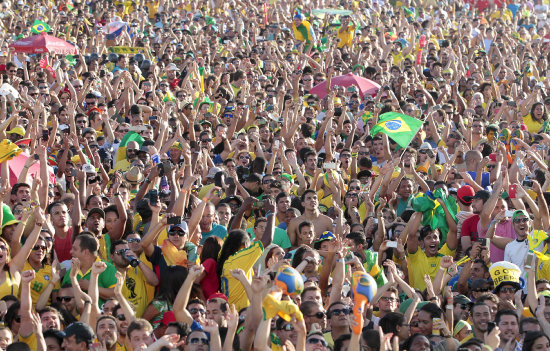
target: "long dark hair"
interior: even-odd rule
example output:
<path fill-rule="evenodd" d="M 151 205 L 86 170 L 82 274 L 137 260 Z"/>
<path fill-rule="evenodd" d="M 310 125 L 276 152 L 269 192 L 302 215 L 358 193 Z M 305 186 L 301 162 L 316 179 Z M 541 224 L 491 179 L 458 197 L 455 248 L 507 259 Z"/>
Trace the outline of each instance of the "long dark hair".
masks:
<path fill-rule="evenodd" d="M 208 259 L 213 259 L 217 262 L 219 253 L 223 244 L 223 240 L 215 235 L 207 238 L 204 242 L 200 256 L 200 262 L 204 262 Z"/>
<path fill-rule="evenodd" d="M 236 230 L 232 230 L 227 236 L 223 244 L 218 260 L 217 271 L 218 277 L 222 278 L 221 277 L 223 272 L 223 266 L 226 260 L 232 255 L 239 251 L 243 246 L 247 246 L 250 241 L 249 235 L 243 230 L 238 229 Z"/>
<path fill-rule="evenodd" d="M 172 305 L 181 287 L 187 276 L 188 271 L 185 267 L 181 266 L 174 266 L 168 266 L 162 275 L 159 288 L 159 293 L 156 298 L 158 300 L 165 301 Z"/>
<path fill-rule="evenodd" d="M 545 337 L 549 342 L 550 340 L 550 339 L 547 335 L 542 332 L 538 331 L 533 331 L 535 332 L 527 332 L 524 339 L 523 349 L 521 350 L 526 351 L 531 351 L 533 347 L 536 340 L 541 337 Z"/>

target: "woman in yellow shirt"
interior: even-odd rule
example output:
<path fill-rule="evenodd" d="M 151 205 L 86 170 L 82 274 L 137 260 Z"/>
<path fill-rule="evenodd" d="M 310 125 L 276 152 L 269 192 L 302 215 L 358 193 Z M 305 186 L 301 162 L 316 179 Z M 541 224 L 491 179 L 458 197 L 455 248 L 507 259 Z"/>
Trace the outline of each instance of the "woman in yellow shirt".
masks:
<path fill-rule="evenodd" d="M 539 102 L 535 102 L 532 106 L 529 114 L 523 117 L 523 122 L 528 129 L 529 133 L 538 133 L 543 126 L 544 122 L 548 119 L 548 114 L 545 107 L 543 103 Z"/>

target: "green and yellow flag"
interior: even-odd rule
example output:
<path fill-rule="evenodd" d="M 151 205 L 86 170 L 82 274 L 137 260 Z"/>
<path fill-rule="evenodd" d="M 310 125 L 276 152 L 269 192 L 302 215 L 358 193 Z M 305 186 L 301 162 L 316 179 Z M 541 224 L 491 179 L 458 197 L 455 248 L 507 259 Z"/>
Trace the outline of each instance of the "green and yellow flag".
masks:
<path fill-rule="evenodd" d="M 39 20 L 35 20 L 31 28 L 31 32 L 35 34 L 40 34 L 38 33 L 46 32 L 50 31 L 50 26 L 46 23 Z"/>
<path fill-rule="evenodd" d="M 379 118 L 379 123 L 374 126 L 371 131 L 371 136 L 375 136 L 379 132 L 387 135 L 399 145 L 404 148 L 406 148 L 422 126 L 423 122 L 410 116 L 394 112 L 389 112 L 382 114 Z"/>

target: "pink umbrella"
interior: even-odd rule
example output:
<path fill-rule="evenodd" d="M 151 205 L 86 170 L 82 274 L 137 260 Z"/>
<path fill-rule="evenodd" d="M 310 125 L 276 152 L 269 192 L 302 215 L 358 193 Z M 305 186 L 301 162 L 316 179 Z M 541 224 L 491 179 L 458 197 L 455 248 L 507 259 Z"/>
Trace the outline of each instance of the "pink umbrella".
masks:
<path fill-rule="evenodd" d="M 19 176 L 22 171 L 26 161 L 30 156 L 27 152 L 22 152 L 16 156 L 12 159 L 8 161 L 10 170 L 9 174 L 10 180 L 10 185 L 14 186 L 17 182 Z M 28 171 L 28 176 L 30 176 L 30 180 L 40 176 L 40 161 L 31 166 Z M 48 174 L 50 183 L 55 184 L 55 175 L 53 169 L 48 165 Z M 5 163 L 1 164 L 5 166 Z"/>
<path fill-rule="evenodd" d="M 381 86 L 375 82 L 365 78 L 352 74 L 354 73 L 349 73 L 343 76 L 333 77 L 331 81 L 331 88 L 335 86 L 343 86 L 345 87 L 354 86 L 358 87 L 361 98 L 365 95 L 376 95 Z M 327 95 L 327 89 L 326 87 L 327 81 L 325 81 L 313 87 L 308 93 L 313 94 L 320 96 L 318 97 L 323 98 Z"/>
<path fill-rule="evenodd" d="M 48 53 L 54 51 L 58 54 L 67 55 L 72 55 L 77 53 L 76 47 L 62 39 L 49 35 L 42 31 L 42 33 L 21 39 L 8 46 L 15 48 L 15 52 L 19 52 L 33 54 Z"/>

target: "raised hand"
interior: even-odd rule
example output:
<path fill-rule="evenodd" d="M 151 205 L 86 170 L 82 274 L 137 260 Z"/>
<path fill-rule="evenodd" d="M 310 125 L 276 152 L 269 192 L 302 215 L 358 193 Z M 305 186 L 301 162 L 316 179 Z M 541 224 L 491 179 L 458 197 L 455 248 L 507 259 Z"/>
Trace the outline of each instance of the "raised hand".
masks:
<path fill-rule="evenodd" d="M 100 261 L 96 261 L 92 266 L 92 274 L 98 275 L 105 271 L 105 270 L 107 267 L 107 266 L 104 262 Z"/>

